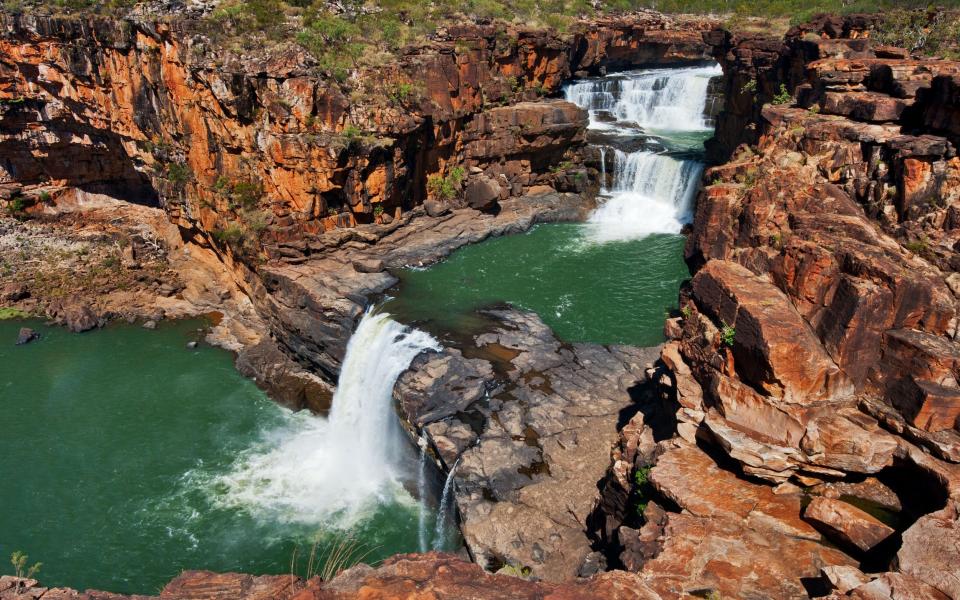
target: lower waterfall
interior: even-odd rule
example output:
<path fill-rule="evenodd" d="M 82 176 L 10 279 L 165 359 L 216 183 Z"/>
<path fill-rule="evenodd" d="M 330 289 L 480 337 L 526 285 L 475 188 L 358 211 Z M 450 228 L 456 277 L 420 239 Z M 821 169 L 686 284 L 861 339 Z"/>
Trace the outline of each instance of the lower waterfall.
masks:
<path fill-rule="evenodd" d="M 330 415 L 327 419 L 302 411 L 291 416 L 293 424 L 265 433 L 263 446 L 240 458 L 232 472 L 217 477 L 215 487 L 225 492 L 218 497 L 222 503 L 241 507 L 256 516 L 295 523 L 348 527 L 373 506 L 385 500 L 414 502 L 402 486 L 403 468 L 399 458 L 409 451 L 393 410 L 392 390 L 397 378 L 420 351 L 439 348 L 437 341 L 428 334 L 393 321 L 388 314 L 367 311 L 349 341 Z"/>

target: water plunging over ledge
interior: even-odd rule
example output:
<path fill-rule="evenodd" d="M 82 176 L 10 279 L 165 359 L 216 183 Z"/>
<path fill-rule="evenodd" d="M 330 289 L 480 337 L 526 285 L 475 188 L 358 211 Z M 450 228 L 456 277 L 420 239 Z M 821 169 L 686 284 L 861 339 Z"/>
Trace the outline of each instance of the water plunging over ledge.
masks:
<path fill-rule="evenodd" d="M 691 220 L 703 166 L 703 142 L 712 135 L 712 120 L 708 113 L 710 79 L 721 74 L 719 66 L 700 67 L 644 70 L 575 82 L 566 88 L 566 98 L 591 112 L 588 139 L 602 158 L 599 165 L 604 181 L 599 206 L 583 224 L 540 225 L 526 234 L 495 239 L 462 249 L 443 262 L 428 269 L 400 273 L 401 282 L 389 309 L 405 322 L 414 323 L 439 336 L 477 332 L 485 326 L 476 309 L 504 302 L 535 312 L 564 340 L 651 346 L 661 342 L 663 320 L 676 306 L 680 283 L 690 276 L 682 257 L 684 240 L 679 231 Z"/>
<path fill-rule="evenodd" d="M 226 491 L 217 502 L 243 509 L 260 516 L 301 523 L 325 523 L 336 528 L 348 528 L 383 502 L 412 500 L 403 488 L 403 482 L 410 479 L 409 466 L 416 461 L 393 411 L 392 391 L 397 378 L 422 350 L 439 348 L 437 341 L 424 332 L 406 327 L 391 319 L 388 314 L 367 311 L 349 340 L 329 418 L 325 419 L 304 413 L 300 425 L 293 430 L 285 427 L 271 436 L 279 442 L 264 451 L 252 451 L 239 461 L 232 472 L 214 478 L 215 487 Z"/>
<path fill-rule="evenodd" d="M 595 142 L 601 152 L 603 168 L 606 173 L 607 157 L 612 156 L 612 186 L 602 181 L 602 204 L 588 219 L 587 238 L 597 243 L 641 238 L 654 233 L 679 233 L 683 225 L 692 221 L 693 203 L 703 168 L 698 156 L 702 151 L 702 142 L 712 132 L 713 122 L 706 114 L 710 78 L 722 75 L 719 66 L 677 69 L 653 69 L 619 74 L 572 84 L 565 89 L 566 98 L 589 111 L 591 132 L 610 134 Z M 616 145 L 642 137 L 649 138 L 642 149 L 624 152 Z"/>
<path fill-rule="evenodd" d="M 236 371 L 230 353 L 203 345 L 187 350 L 186 342 L 198 339 L 201 321 L 164 323 L 155 331 L 122 324 L 80 335 L 30 322 L 43 337 L 24 347 L 11 345 L 22 322 L 0 320 L 0 420 L 8 426 L 0 439 L 0 469 L 7 486 L 0 513 L 0 557 L 21 549 L 43 564 L 44 584 L 152 594 L 184 569 L 289 574 L 295 547 L 299 547 L 297 572 L 303 575 L 311 545 L 317 540 L 320 552 L 347 537 L 357 540 L 370 561 L 418 549 L 418 531 L 424 531 L 427 545 L 455 549 L 455 536 L 436 520 L 441 482 L 432 482 L 426 504 L 414 495 L 416 455 L 397 424 L 391 397 L 393 382 L 417 352 L 437 343 L 426 334 L 402 326 L 383 314 L 366 314 L 351 341 L 330 419 L 281 408 Z"/>

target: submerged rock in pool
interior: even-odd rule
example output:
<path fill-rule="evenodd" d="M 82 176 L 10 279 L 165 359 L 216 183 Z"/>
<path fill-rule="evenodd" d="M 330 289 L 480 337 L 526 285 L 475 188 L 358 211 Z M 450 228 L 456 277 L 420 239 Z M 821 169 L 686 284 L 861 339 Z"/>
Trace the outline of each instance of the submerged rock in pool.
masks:
<path fill-rule="evenodd" d="M 19 330 L 19 332 L 17 340 L 16 345 L 24 345 L 34 340 L 39 338 L 39 334 L 37 334 L 32 328 L 24 327 Z"/>

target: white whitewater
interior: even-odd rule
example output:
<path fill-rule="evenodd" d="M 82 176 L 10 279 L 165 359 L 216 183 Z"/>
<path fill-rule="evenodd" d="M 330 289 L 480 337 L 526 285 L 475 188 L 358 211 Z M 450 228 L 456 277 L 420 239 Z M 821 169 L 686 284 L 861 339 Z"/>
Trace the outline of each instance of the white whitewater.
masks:
<path fill-rule="evenodd" d="M 424 332 L 401 325 L 386 315 L 367 311 L 350 340 L 328 420 L 303 411 L 291 415 L 289 422 L 265 435 L 263 445 L 240 458 L 232 472 L 215 478 L 214 487 L 225 491 L 217 497 L 221 503 L 242 508 L 259 517 L 293 523 L 348 527 L 383 501 L 414 502 L 401 486 L 400 448 L 405 442 L 393 409 L 392 390 L 397 378 L 421 350 L 440 348 L 436 340 Z"/>
<path fill-rule="evenodd" d="M 648 150 L 627 153 L 600 145 L 603 202 L 588 218 L 585 237 L 591 244 L 633 240 L 657 233 L 677 233 L 691 220 L 694 198 L 703 168 L 702 163 Z M 710 131 L 712 121 L 705 113 L 710 78 L 721 74 L 719 66 L 693 68 L 644 70 L 575 83 L 566 88 L 566 98 L 590 112 L 590 128 L 623 136 L 639 136 L 645 131 L 652 131 L 666 139 L 672 134 Z M 613 150 L 612 186 L 606 187 L 606 157 Z"/>
<path fill-rule="evenodd" d="M 448 473 L 442 492 L 439 508 L 437 515 L 435 528 L 433 549 L 438 550 L 442 550 L 448 535 L 448 524 L 453 523 L 454 517 L 451 512 L 453 497 L 453 489 L 454 477 L 459 461 L 459 457 Z"/>
<path fill-rule="evenodd" d="M 710 79 L 723 74 L 719 65 L 702 67 L 653 69 L 621 73 L 597 79 L 573 83 L 564 90 L 566 99 L 589 111 L 591 128 L 600 129 L 609 129 L 617 127 L 599 118 L 601 112 L 606 112 L 619 121 L 634 123 L 643 128 L 670 131 L 698 131 L 710 129 L 713 123 L 705 114 Z"/>
<path fill-rule="evenodd" d="M 588 235 L 591 241 L 598 243 L 635 239 L 656 233 L 679 233 L 685 223 L 690 222 L 694 198 L 703 167 L 700 162 L 689 160 L 681 160 L 667 155 L 644 151 L 627 154 L 615 149 L 613 186 L 608 192 L 608 198 L 588 217 Z"/>
<path fill-rule="evenodd" d="M 428 457 L 425 445 L 421 447 L 417 485 L 418 493 L 420 500 L 418 515 L 418 547 L 420 552 L 427 552 L 427 521 L 428 517 L 427 496 L 427 465 Z"/>

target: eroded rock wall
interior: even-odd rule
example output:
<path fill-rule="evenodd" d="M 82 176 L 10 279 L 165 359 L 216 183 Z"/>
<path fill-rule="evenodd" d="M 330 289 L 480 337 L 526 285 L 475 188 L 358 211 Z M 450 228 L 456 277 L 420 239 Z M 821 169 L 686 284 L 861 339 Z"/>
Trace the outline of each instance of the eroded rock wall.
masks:
<path fill-rule="evenodd" d="M 448 176 L 454 164 L 490 179 L 508 196 L 556 179 L 545 167 L 559 163 L 566 150 L 582 142 L 582 118 L 574 107 L 557 105 L 545 109 L 516 102 L 555 92 L 572 73 L 704 59 L 711 54 L 705 37 L 716 24 L 700 20 L 676 22 L 654 14 L 585 22 L 570 36 L 481 24 L 450 27 L 425 46 L 414 48 L 381 68 L 357 71 L 345 85 L 319 75 L 312 59 L 296 46 L 281 45 L 261 55 L 238 57 L 216 47 L 199 23 L 114 21 L 102 19 L 2 15 L 0 42 L 0 100 L 3 122 L 3 184 L 71 186 L 108 191 L 135 202 L 162 203 L 173 217 L 209 232 L 240 226 L 262 235 L 268 246 L 409 209 L 436 193 L 427 186 L 430 175 Z"/>
<path fill-rule="evenodd" d="M 956 62 L 911 57 L 906 51 L 872 45 L 864 28 L 842 28 L 833 38 L 822 30 L 799 29 L 782 41 L 755 38 L 732 41 L 724 57 L 728 97 L 712 148 L 730 160 L 707 170 L 685 254 L 695 276 L 681 294 L 681 315 L 668 321 L 658 377 L 665 396 L 624 428 L 605 487 L 605 533 L 620 542 L 622 563 L 665 598 L 698 592 L 730 597 L 928 597 L 960 598 L 956 569 L 957 508 L 960 503 L 960 388 L 957 384 L 957 231 L 952 216 L 960 205 L 954 125 Z M 649 415 L 658 410 L 673 413 L 675 436 L 654 440 Z M 781 85 L 794 96 L 769 104 Z M 898 520 L 879 521 L 884 509 L 899 515 Z M 635 506 L 645 507 L 642 519 L 630 518 Z"/>

